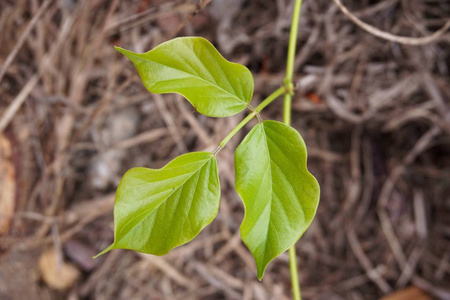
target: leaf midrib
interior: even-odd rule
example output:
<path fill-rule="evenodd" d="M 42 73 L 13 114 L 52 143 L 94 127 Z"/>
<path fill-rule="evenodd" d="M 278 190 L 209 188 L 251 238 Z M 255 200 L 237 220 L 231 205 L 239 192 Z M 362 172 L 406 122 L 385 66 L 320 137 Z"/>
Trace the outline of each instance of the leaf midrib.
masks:
<path fill-rule="evenodd" d="M 270 159 L 269 162 L 268 166 L 270 174 L 269 177 L 271 181 L 270 205 L 269 220 L 269 224 L 264 242 L 264 246 L 263 257 L 262 262 L 263 264 L 262 269 L 263 267 L 262 273 L 264 270 L 264 266 L 268 241 L 268 237 L 270 233 L 270 225 L 272 213 L 273 197 L 273 183 L 272 170 L 270 153 L 268 145 L 266 133 L 264 124 L 261 124 L 264 138 L 264 143 L 266 147 L 266 151 Z"/>
<path fill-rule="evenodd" d="M 269 227 L 270 228 L 271 226 L 275 227 L 275 226 L 272 221 L 272 209 L 274 198 L 274 192 L 273 190 L 274 182 L 272 174 L 272 162 L 278 168 L 285 178 L 287 176 L 282 172 L 280 168 L 273 160 L 271 155 L 270 154 L 268 139 L 269 139 L 273 142 L 275 146 L 277 146 L 275 142 L 267 135 L 266 130 L 266 126 L 263 124 L 261 124 L 267 153 L 268 153 L 269 159 L 269 166 L 268 166 L 270 174 L 271 183 L 270 204 L 269 221 L 268 228 L 265 240 L 264 241 L 264 248 L 262 262 L 264 265 L 266 258 L 267 247 L 270 231 Z M 291 183 L 287 180 L 287 181 L 290 185 L 293 190 L 294 188 Z M 284 206 L 282 203 L 281 199 L 279 199 L 280 202 L 283 207 L 283 211 L 284 210 Z M 273 131 L 271 128 L 267 128 L 269 129 Z"/>

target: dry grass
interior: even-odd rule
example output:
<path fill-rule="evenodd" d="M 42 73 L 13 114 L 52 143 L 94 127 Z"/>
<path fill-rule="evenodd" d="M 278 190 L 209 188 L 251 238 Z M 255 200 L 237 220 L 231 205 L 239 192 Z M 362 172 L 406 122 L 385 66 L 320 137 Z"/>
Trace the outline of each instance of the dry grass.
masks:
<path fill-rule="evenodd" d="M 282 84 L 290 23 L 291 1 L 235 0 L 213 1 L 201 11 L 203 2 L 144 0 L 121 1 L 89 0 L 2 0 L 0 4 L 0 166 L 0 207 L 13 201 L 14 213 L 3 210 L 0 232 L 0 299 L 288 299 L 290 295 L 288 257 L 283 255 L 271 263 L 262 282 L 257 282 L 253 258 L 240 240 L 238 228 L 243 217 L 243 207 L 234 189 L 233 151 L 245 133 L 235 138 L 218 155 L 223 190 L 219 217 L 192 242 L 161 258 L 117 249 L 94 262 L 90 257 L 113 241 L 112 208 L 115 188 L 123 172 L 134 166 L 160 167 L 173 158 L 187 151 L 211 149 L 238 123 L 244 114 L 224 119 L 208 118 L 197 114 L 187 102 L 174 95 L 151 95 L 144 88 L 130 62 L 114 51 L 113 44 L 141 52 L 151 49 L 179 30 L 178 35 L 199 35 L 211 40 L 228 59 L 245 64 L 251 69 L 256 81 L 254 104 Z M 332 1 L 305 0 L 300 27 L 300 44 L 295 66 L 297 92 L 293 102 L 293 126 L 303 134 L 309 149 L 309 168 L 321 183 L 322 198 L 315 222 L 298 244 L 300 278 L 304 299 L 375 299 L 409 285 L 416 285 L 437 299 L 450 299 L 450 62 L 450 33 L 445 33 L 432 43 L 422 46 L 406 46 L 384 41 L 358 28 L 341 13 Z M 415 37 L 428 35 L 442 27 L 450 16 L 450 3 L 445 0 L 343 1 L 357 17 L 379 29 L 398 35 Z M 79 280 L 62 291 L 56 291 L 42 281 L 37 262 L 45 249 L 54 249 L 59 263 L 70 262 L 83 272 Z M 281 102 L 276 102 L 262 114 L 263 118 L 281 119 Z"/>

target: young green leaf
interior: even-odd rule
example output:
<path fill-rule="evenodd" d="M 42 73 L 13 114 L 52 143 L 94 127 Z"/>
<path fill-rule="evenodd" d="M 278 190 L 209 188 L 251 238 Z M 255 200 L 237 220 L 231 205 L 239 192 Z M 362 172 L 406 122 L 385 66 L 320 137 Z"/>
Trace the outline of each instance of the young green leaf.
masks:
<path fill-rule="evenodd" d="M 243 110 L 251 100 L 254 86 L 253 79 L 250 71 L 244 66 L 226 61 L 210 42 L 205 39 L 197 37 L 184 37 L 170 40 L 159 45 L 147 53 L 139 54 L 117 47 L 115 49 L 128 57 L 135 65 L 144 84 L 151 93 L 178 93 L 182 95 L 202 114 L 213 117 L 224 117 L 233 115 Z"/>
<path fill-rule="evenodd" d="M 291 127 L 277 121 L 265 121 L 255 126 L 245 138 L 236 150 L 235 158 L 236 180 L 236 189 L 243 201 L 245 208 L 245 216 L 240 229 L 242 239 L 253 255 L 256 261 L 258 277 L 260 281 L 269 262 L 295 244 L 311 223 L 316 212 L 319 200 L 319 186 L 316 180 L 309 172 L 306 165 L 307 155 L 305 143 L 299 133 Z"/>
<path fill-rule="evenodd" d="M 114 208 L 115 238 L 114 243 L 98 255 L 100 255 L 117 248 L 129 249 L 150 254 L 161 255 L 167 254 L 171 249 L 186 243 L 193 239 L 198 233 L 214 219 L 218 212 L 220 195 L 220 186 L 217 169 L 217 162 L 215 156 L 209 152 L 194 152 L 177 157 L 161 169 L 135 168 L 129 170 L 123 177 L 117 190 Z"/>

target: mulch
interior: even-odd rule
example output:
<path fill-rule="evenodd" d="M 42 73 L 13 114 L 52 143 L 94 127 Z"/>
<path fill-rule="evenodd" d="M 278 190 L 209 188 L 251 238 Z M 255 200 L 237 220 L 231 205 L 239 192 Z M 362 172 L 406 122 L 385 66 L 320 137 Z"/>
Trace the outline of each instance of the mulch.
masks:
<path fill-rule="evenodd" d="M 123 250 L 115 250 L 93 261 L 91 256 L 108 246 L 113 238 L 113 205 L 115 188 L 126 170 L 135 166 L 159 168 L 175 157 L 189 151 L 212 150 L 246 114 L 216 120 L 200 115 L 178 95 L 153 95 L 147 92 L 131 63 L 113 49 L 114 44 L 138 52 L 145 52 L 173 36 L 202 36 L 211 41 L 227 59 L 246 65 L 256 79 L 253 107 L 282 84 L 285 69 L 292 1 L 236 0 L 221 1 L 101 0 L 5 0 L 0 2 L 0 224 L 0 299 L 191 299 L 287 299 L 291 297 L 287 252 L 270 264 L 262 281 L 257 280 L 253 258 L 239 238 L 239 226 L 243 218 L 243 206 L 234 189 L 233 151 L 254 123 L 247 126 L 218 155 L 222 192 L 219 216 L 196 239 L 160 258 Z M 377 38 L 356 26 L 329 0 L 305 0 L 302 9 L 298 51 L 296 57 L 292 125 L 304 136 L 309 152 L 309 168 L 321 184 L 321 203 L 314 223 L 297 244 L 298 261 L 303 299 L 377 299 L 408 287 L 417 287 L 434 299 L 450 299 L 450 31 L 424 46 L 407 46 Z M 413 37 L 426 36 L 440 29 L 450 17 L 450 3 L 445 0 L 342 1 L 354 15 L 377 28 L 397 35 Z M 60 265 L 69 264 L 79 270 L 77 279 L 62 289 L 54 286 L 42 276 L 51 266 L 37 264 L 43 254 L 51 250 Z M 278 100 L 261 113 L 262 119 L 282 119 L 282 100 Z"/>

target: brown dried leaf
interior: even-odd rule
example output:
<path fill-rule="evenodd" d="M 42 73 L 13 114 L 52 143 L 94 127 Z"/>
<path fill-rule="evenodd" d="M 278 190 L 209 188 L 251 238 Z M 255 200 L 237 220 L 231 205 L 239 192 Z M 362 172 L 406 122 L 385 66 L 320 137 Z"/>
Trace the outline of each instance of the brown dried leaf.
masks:
<path fill-rule="evenodd" d="M 395 292 L 387 296 L 380 299 L 381 300 L 431 300 L 433 299 L 424 292 L 418 288 L 414 286 L 412 286 Z"/>
<path fill-rule="evenodd" d="M 73 286 L 80 276 L 80 271 L 73 265 L 69 263 L 61 262 L 59 263 L 55 250 L 49 250 L 42 254 L 39 260 L 39 267 L 42 277 L 48 286 L 55 289 L 60 290 L 64 290 L 69 288 Z"/>
<path fill-rule="evenodd" d="M 7 234 L 9 230 L 10 226 L 11 218 L 14 212 L 15 202 L 16 187 L 15 178 L 15 168 L 11 160 L 11 155 L 12 151 L 10 142 L 1 132 L 0 135 L 0 205 L 0 235 Z"/>

